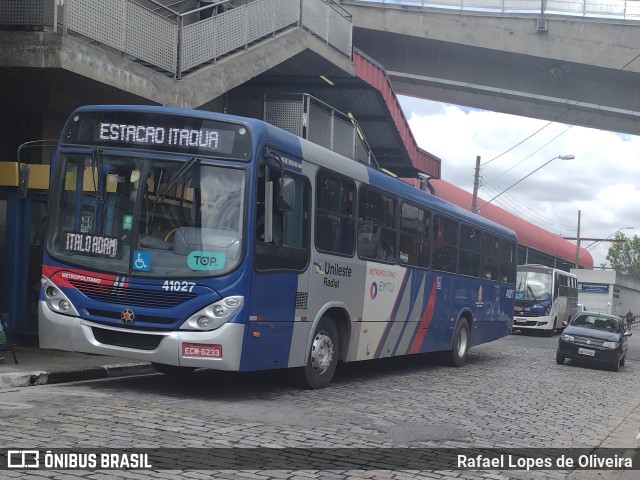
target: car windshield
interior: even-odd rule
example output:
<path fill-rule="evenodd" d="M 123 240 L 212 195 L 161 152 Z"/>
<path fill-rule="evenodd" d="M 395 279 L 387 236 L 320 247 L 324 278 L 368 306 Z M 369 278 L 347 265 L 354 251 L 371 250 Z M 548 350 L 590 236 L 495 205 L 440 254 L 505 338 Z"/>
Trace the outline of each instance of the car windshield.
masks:
<path fill-rule="evenodd" d="M 51 201 L 48 248 L 53 257 L 68 264 L 89 269 L 149 277 L 188 277 L 224 274 L 234 268 L 240 261 L 242 250 L 246 172 L 242 169 L 200 164 L 196 158 L 180 162 L 124 156 L 101 156 L 97 151 L 90 155 L 66 155 L 61 157 L 56 181 L 60 194 Z"/>
<path fill-rule="evenodd" d="M 531 300 L 538 301 L 547 299 L 551 297 L 552 276 L 547 273 L 528 271 L 519 271 L 517 274 L 516 289 L 516 300 Z"/>
<path fill-rule="evenodd" d="M 605 317 L 594 315 L 579 315 L 573 320 L 572 325 L 587 328 L 606 331 L 619 331 L 619 324 L 620 320 L 612 317 Z"/>

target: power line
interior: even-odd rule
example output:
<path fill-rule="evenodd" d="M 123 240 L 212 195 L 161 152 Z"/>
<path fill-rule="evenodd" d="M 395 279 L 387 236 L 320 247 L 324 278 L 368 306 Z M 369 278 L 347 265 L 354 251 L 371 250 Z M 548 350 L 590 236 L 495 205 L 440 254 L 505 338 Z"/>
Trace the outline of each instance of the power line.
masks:
<path fill-rule="evenodd" d="M 508 211 L 518 211 L 518 216 L 523 217 L 537 224 L 545 224 L 554 228 L 548 228 L 546 229 L 563 230 L 569 232 L 573 232 L 575 229 L 574 225 L 568 226 L 551 219 L 530 208 L 517 200 L 512 196 L 507 194 L 507 195 L 501 197 L 501 201 L 496 202 Z M 491 195 L 493 194 L 491 189 L 485 189 L 483 184 L 483 188 Z"/>
<path fill-rule="evenodd" d="M 571 125 L 564 130 L 546 143 L 533 152 L 523 159 L 516 163 L 508 169 L 494 177 L 488 182 L 490 182 L 501 176 L 505 174 L 525 161 L 530 158 L 534 155 L 553 142 L 567 131 L 575 126 Z"/>
<path fill-rule="evenodd" d="M 525 142 L 552 124 L 556 122 L 575 107 L 592 95 L 604 85 L 604 83 L 600 83 L 596 87 L 574 103 L 569 107 L 545 125 L 512 147 L 481 165 L 482 166 L 486 165 L 506 154 Z M 632 63 L 640 57 L 640 53 L 639 53 L 617 71 L 623 71 Z"/>
<path fill-rule="evenodd" d="M 568 227 L 549 218 L 530 208 L 526 205 L 519 201 L 514 197 L 512 195 L 506 194 L 506 197 L 510 199 L 512 203 L 516 203 L 518 207 L 518 210 L 525 210 L 531 212 L 535 216 L 547 223 L 554 224 L 556 227 L 569 230 L 573 230 L 573 227 Z M 500 190 L 500 187 L 491 182 L 487 182 L 485 183 L 481 183 L 481 188 L 491 197 L 495 197 Z"/>

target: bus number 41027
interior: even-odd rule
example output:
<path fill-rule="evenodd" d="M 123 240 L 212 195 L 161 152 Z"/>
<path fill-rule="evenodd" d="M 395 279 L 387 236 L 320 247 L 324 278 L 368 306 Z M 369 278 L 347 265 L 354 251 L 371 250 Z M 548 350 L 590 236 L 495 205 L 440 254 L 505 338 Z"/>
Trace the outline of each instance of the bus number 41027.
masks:
<path fill-rule="evenodd" d="M 169 280 L 164 282 L 161 289 L 168 291 L 187 292 L 191 292 L 195 286 L 195 282 L 183 281 L 173 281 Z"/>

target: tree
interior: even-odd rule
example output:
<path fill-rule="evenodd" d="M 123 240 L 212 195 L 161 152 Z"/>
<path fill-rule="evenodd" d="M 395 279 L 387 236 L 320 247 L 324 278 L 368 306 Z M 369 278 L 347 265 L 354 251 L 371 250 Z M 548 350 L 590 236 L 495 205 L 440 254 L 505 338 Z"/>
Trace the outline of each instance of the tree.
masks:
<path fill-rule="evenodd" d="M 615 241 L 610 247 L 606 258 L 616 272 L 639 279 L 640 279 L 640 238 L 636 235 L 632 238 L 628 238 L 621 232 L 617 232 L 614 237 Z"/>

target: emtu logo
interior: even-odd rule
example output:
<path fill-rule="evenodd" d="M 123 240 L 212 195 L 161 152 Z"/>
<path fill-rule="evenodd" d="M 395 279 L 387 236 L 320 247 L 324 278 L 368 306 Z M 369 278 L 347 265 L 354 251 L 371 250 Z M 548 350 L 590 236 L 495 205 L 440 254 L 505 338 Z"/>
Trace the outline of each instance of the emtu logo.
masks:
<path fill-rule="evenodd" d="M 376 282 L 372 282 L 371 286 L 370 287 L 370 293 L 371 299 L 375 299 L 377 297 L 378 291 L 378 286 Z"/>

